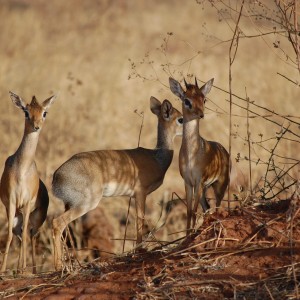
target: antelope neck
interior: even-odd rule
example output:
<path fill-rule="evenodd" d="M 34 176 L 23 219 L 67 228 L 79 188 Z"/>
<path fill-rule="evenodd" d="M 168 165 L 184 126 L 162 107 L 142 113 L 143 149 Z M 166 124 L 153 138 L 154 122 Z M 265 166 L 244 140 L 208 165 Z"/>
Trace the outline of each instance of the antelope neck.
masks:
<path fill-rule="evenodd" d="M 21 166 L 25 167 L 30 165 L 34 159 L 39 137 L 39 132 L 31 132 L 29 133 L 25 131 L 20 145 L 15 154 L 16 157 Z"/>
<path fill-rule="evenodd" d="M 198 150 L 202 145 L 203 144 L 202 139 L 199 133 L 199 119 L 195 119 L 187 122 L 184 119 L 183 128 L 183 145 L 184 143 L 186 148 L 188 152 L 188 153 L 192 153 Z"/>
<path fill-rule="evenodd" d="M 172 161 L 173 157 L 173 136 L 170 136 L 170 135 L 166 129 L 160 124 L 158 124 L 158 130 L 156 150 L 155 158 L 164 172 L 168 169 Z"/>
<path fill-rule="evenodd" d="M 160 124 L 158 124 L 157 142 L 156 149 L 173 150 L 173 136 L 170 136 L 165 128 Z"/>

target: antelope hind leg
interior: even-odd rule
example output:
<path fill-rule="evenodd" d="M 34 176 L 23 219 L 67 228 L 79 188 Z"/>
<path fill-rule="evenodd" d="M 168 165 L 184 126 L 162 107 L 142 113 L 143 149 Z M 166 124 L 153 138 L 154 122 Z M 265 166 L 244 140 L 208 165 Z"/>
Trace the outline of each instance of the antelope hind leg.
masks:
<path fill-rule="evenodd" d="M 187 222 L 186 233 L 187 237 L 191 232 L 192 230 L 191 226 L 192 214 L 193 213 L 192 208 L 193 191 L 193 187 L 187 184 L 185 184 L 186 197 L 187 213 Z"/>

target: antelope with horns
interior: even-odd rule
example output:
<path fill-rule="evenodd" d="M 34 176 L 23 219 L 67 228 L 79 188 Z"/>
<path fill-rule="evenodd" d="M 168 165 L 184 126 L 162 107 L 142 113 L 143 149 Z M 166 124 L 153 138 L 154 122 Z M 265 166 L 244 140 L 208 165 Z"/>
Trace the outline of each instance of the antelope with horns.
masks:
<path fill-rule="evenodd" d="M 169 78 L 170 89 L 175 95 L 179 97 L 182 102 L 183 120 L 183 134 L 182 143 L 179 156 L 179 165 L 181 176 L 183 177 L 185 184 L 187 207 L 187 235 L 195 226 L 198 203 L 200 202 L 204 213 L 210 208 L 205 196 L 208 187 L 212 186 L 215 194 L 216 202 L 216 207 L 219 207 L 229 182 L 230 159 L 228 153 L 222 145 L 216 142 L 206 140 L 199 135 L 199 120 L 204 117 L 204 111 L 205 97 L 210 91 L 213 84 L 213 78 L 199 89 L 196 78 L 195 85 L 187 84 L 185 80 L 186 91 L 184 91 L 179 82 L 172 78 Z"/>
<path fill-rule="evenodd" d="M 27 236 L 28 224 L 30 227 L 30 233 L 32 248 L 32 255 L 33 273 L 36 273 L 35 251 L 36 239 L 40 228 L 46 218 L 49 201 L 48 193 L 46 187 L 39 177 L 35 161 L 34 160 L 40 132 L 44 123 L 48 109 L 56 97 L 53 96 L 47 99 L 40 105 L 34 96 L 30 104 L 25 104 L 22 98 L 10 91 L 10 96 L 13 102 L 16 106 L 24 111 L 25 115 L 25 126 L 23 138 L 19 147 L 15 153 L 6 160 L 5 165 L 0 184 L 0 197 L 6 209 L 8 221 L 8 234 L 4 256 L 1 268 L 1 272 L 5 272 L 7 263 L 7 259 L 13 235 L 14 233 L 21 241 L 20 258 L 22 272 L 26 267 Z"/>
<path fill-rule="evenodd" d="M 158 188 L 163 182 L 165 174 L 171 163 L 173 156 L 173 140 L 175 136 L 182 134 L 182 116 L 180 112 L 174 108 L 168 100 L 164 100 L 162 104 L 155 98 L 151 96 L 150 103 L 150 109 L 158 118 L 158 129 L 156 149 L 150 149 L 140 148 L 125 150 L 101 150 L 97 151 L 80 153 L 73 156 L 54 172 L 52 186 L 54 195 L 62 200 L 65 205 L 65 212 L 53 220 L 54 256 L 54 263 L 57 270 L 62 268 L 62 257 L 61 236 L 65 228 L 69 223 L 95 208 L 103 197 L 126 196 L 134 197 L 136 202 L 136 224 L 137 246 L 142 242 L 142 237 L 144 221 L 146 196 Z"/>

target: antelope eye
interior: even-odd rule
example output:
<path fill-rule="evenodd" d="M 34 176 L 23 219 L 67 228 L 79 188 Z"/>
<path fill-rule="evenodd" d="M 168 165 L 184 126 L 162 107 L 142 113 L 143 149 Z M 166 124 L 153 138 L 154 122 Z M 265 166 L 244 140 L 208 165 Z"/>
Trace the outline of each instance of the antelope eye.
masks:
<path fill-rule="evenodd" d="M 46 118 L 47 112 L 44 112 L 43 114 L 43 118 Z"/>
<path fill-rule="evenodd" d="M 26 110 L 24 110 L 25 118 L 28 119 L 30 118 L 29 112 Z"/>
<path fill-rule="evenodd" d="M 204 100 L 204 103 L 206 103 L 206 97 Z"/>
<path fill-rule="evenodd" d="M 185 106 L 189 108 L 190 110 L 192 107 L 192 105 L 189 99 L 185 99 L 184 102 Z"/>
<path fill-rule="evenodd" d="M 177 119 L 177 121 L 179 124 L 183 124 L 183 118 L 181 117 Z"/>

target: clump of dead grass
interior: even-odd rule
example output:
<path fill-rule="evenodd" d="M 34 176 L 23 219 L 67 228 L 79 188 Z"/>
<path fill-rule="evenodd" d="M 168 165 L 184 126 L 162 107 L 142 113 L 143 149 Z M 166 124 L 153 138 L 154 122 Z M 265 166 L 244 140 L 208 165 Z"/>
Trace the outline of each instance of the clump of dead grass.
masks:
<path fill-rule="evenodd" d="M 67 292 L 76 294 L 76 289 L 85 282 L 93 281 L 94 293 L 101 293 L 101 284 L 110 284 L 118 282 L 122 288 L 119 295 L 128 293 L 137 299 L 173 299 L 194 297 L 200 299 L 204 297 L 215 298 L 249 299 L 256 298 L 285 299 L 299 299 L 300 265 L 300 206 L 299 199 L 293 199 L 262 206 L 239 208 L 230 212 L 224 212 L 220 214 L 205 215 L 203 223 L 198 230 L 192 237 L 163 246 L 159 245 L 155 248 L 144 252 L 130 252 L 108 258 L 80 264 L 76 261 L 71 268 L 66 267 L 62 272 L 43 273 L 38 276 L 32 276 L 36 283 L 29 286 L 21 285 L 14 289 L 10 288 L 0 294 L 3 297 L 15 296 L 22 297 L 43 295 L 44 296 Z M 127 283 L 127 288 L 121 284 L 128 280 L 132 283 L 131 287 Z M 8 278 L 3 277 L 4 282 Z"/>

